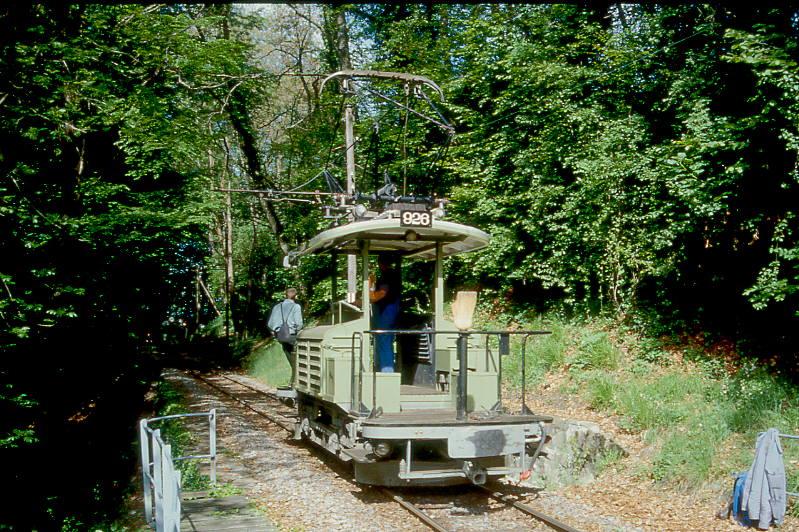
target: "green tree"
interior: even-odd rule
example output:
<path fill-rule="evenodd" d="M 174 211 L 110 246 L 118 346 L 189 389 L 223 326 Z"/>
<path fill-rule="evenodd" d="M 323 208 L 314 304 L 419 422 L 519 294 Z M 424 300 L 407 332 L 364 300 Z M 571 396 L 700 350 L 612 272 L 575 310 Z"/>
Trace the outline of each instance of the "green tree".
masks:
<path fill-rule="evenodd" d="M 209 190 L 218 183 L 218 167 L 208 162 L 224 160 L 223 140 L 230 128 L 222 119 L 236 84 L 254 83 L 259 73 L 243 70 L 249 48 L 245 41 L 203 38 L 220 27 L 222 17 L 199 6 L 153 6 L 33 5 L 0 10 L 9 38 L 3 41 L 0 137 L 5 147 L 0 160 L 0 275 L 2 291 L 0 339 L 4 355 L 2 365 L 0 444 L 26 459 L 15 460 L 11 474 L 21 496 L 16 514 L 3 515 L 4 524 L 38 528 L 56 526 L 70 514 L 73 525 L 105 511 L 103 499 L 119 492 L 119 481 L 108 473 L 131 465 L 131 450 L 120 453 L 118 437 L 127 442 L 127 432 L 139 413 L 130 395 L 140 394 L 146 359 L 136 352 L 150 339 L 161 339 L 167 318 L 186 321 L 191 319 L 195 270 L 209 253 L 207 238 L 210 214 L 220 210 L 222 198 Z M 81 479 L 63 469 L 77 460 L 87 466 Z M 49 482 L 41 483 L 32 464 L 46 468 Z"/>
<path fill-rule="evenodd" d="M 795 178 L 796 144 L 796 8 L 613 5 L 598 11 L 567 5 L 537 6 L 475 6 L 373 6 L 352 8 L 364 31 L 379 47 L 375 60 L 376 67 L 427 73 L 442 84 L 451 102 L 447 110 L 460 131 L 437 191 L 454 195 L 456 217 L 470 220 L 495 235 L 490 249 L 457 262 L 453 275 L 514 296 L 519 303 L 601 305 L 625 314 L 632 310 L 654 310 L 658 315 L 743 339 L 782 338 L 783 349 L 790 343 L 792 320 L 783 317 L 796 311 Z"/>

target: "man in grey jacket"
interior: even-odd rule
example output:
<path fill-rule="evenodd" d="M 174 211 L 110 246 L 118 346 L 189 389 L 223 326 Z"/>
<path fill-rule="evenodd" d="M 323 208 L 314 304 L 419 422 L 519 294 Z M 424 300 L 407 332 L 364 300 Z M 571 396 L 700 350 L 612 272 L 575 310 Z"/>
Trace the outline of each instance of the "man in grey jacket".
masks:
<path fill-rule="evenodd" d="M 285 299 L 272 308 L 268 322 L 268 326 L 280 343 L 292 369 L 292 383 L 294 379 L 293 347 L 296 340 L 296 335 L 303 326 L 302 312 L 300 305 L 295 302 L 297 291 L 295 288 L 288 288 L 285 293 Z M 285 326 L 288 330 L 282 332 L 290 334 L 281 334 L 281 329 Z"/>
<path fill-rule="evenodd" d="M 778 429 L 772 428 L 758 436 L 755 453 L 755 458 L 749 471 L 744 485 L 742 501 L 742 508 L 748 512 L 748 516 L 751 521 L 756 522 L 759 529 L 768 529 L 773 521 L 776 525 L 782 525 L 786 509 L 786 478 Z"/>

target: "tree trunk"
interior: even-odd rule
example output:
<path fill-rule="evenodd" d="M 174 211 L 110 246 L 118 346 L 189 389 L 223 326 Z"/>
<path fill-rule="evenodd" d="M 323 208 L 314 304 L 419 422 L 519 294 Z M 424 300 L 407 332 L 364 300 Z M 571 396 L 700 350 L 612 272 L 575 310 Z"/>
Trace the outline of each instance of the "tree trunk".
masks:
<path fill-rule="evenodd" d="M 224 247 L 225 261 L 225 289 L 226 295 L 225 299 L 226 305 L 226 335 L 229 335 L 229 323 L 232 310 L 231 306 L 232 294 L 235 286 L 234 282 L 233 259 L 233 239 L 232 216 L 232 200 L 230 192 L 226 192 L 224 219 L 225 233 L 225 243 Z M 225 177 L 225 186 L 222 188 L 230 188 L 230 183 L 229 174 L 227 170 L 227 159 L 224 170 Z"/>
<path fill-rule="evenodd" d="M 324 33 L 325 47 L 327 51 L 327 60 L 332 71 L 352 69 L 351 59 L 349 45 L 349 37 L 344 8 L 326 5 L 323 7 L 324 25 L 325 30 Z"/>

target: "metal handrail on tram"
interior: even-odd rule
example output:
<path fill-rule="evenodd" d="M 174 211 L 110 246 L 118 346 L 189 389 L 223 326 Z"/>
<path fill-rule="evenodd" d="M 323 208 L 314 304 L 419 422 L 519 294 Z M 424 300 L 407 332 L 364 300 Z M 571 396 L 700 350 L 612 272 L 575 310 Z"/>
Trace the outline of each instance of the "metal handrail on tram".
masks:
<path fill-rule="evenodd" d="M 332 304 L 338 307 L 338 324 L 343 323 L 343 308 L 348 308 L 353 311 L 358 313 L 362 312 L 362 309 L 348 302 L 343 300 L 338 300 Z M 335 320 L 336 314 L 334 310 L 330 319 L 333 321 L 332 325 L 336 324 Z"/>
<path fill-rule="evenodd" d="M 363 333 L 356 331 L 352 333 L 351 342 L 351 400 L 350 411 L 355 414 L 359 415 L 363 412 L 361 411 L 362 401 L 363 369 Z M 357 389 L 358 391 L 356 400 L 356 383 L 355 360 L 355 340 L 357 336 L 359 339 L 359 361 L 358 382 Z"/>
<path fill-rule="evenodd" d="M 485 331 L 471 330 L 461 331 L 424 329 L 420 330 L 410 329 L 372 329 L 363 332 L 376 336 L 388 334 L 399 335 L 420 335 L 425 334 L 434 335 L 441 334 L 458 335 L 457 349 L 460 363 L 459 372 L 459 389 L 457 409 L 457 420 L 465 420 L 468 413 L 466 404 L 467 386 L 467 377 L 468 337 L 472 335 L 495 335 L 499 336 L 506 335 L 523 335 L 522 348 L 522 414 L 531 414 L 526 405 L 526 347 L 527 341 L 531 336 L 551 334 L 551 331 L 529 330 L 505 331 Z M 377 417 L 379 414 L 376 395 L 378 369 L 377 364 L 377 356 L 373 356 L 372 410 L 369 417 Z M 500 355 L 499 362 L 498 376 L 501 380 L 501 368 L 502 364 Z"/>

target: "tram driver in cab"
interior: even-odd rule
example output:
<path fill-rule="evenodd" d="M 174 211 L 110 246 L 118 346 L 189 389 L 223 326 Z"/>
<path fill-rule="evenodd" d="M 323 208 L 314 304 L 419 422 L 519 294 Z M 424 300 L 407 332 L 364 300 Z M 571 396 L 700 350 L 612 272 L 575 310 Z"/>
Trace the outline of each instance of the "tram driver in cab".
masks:
<path fill-rule="evenodd" d="M 369 295 L 370 301 L 373 305 L 373 328 L 381 330 L 396 329 L 399 315 L 401 291 L 401 279 L 399 269 L 392 264 L 394 258 L 389 254 L 385 253 L 378 256 L 378 266 L 380 275 L 376 280 L 374 274 L 369 275 Z M 395 334 L 380 334 L 375 336 L 376 354 L 381 372 L 394 372 L 394 354 L 393 343 Z"/>

